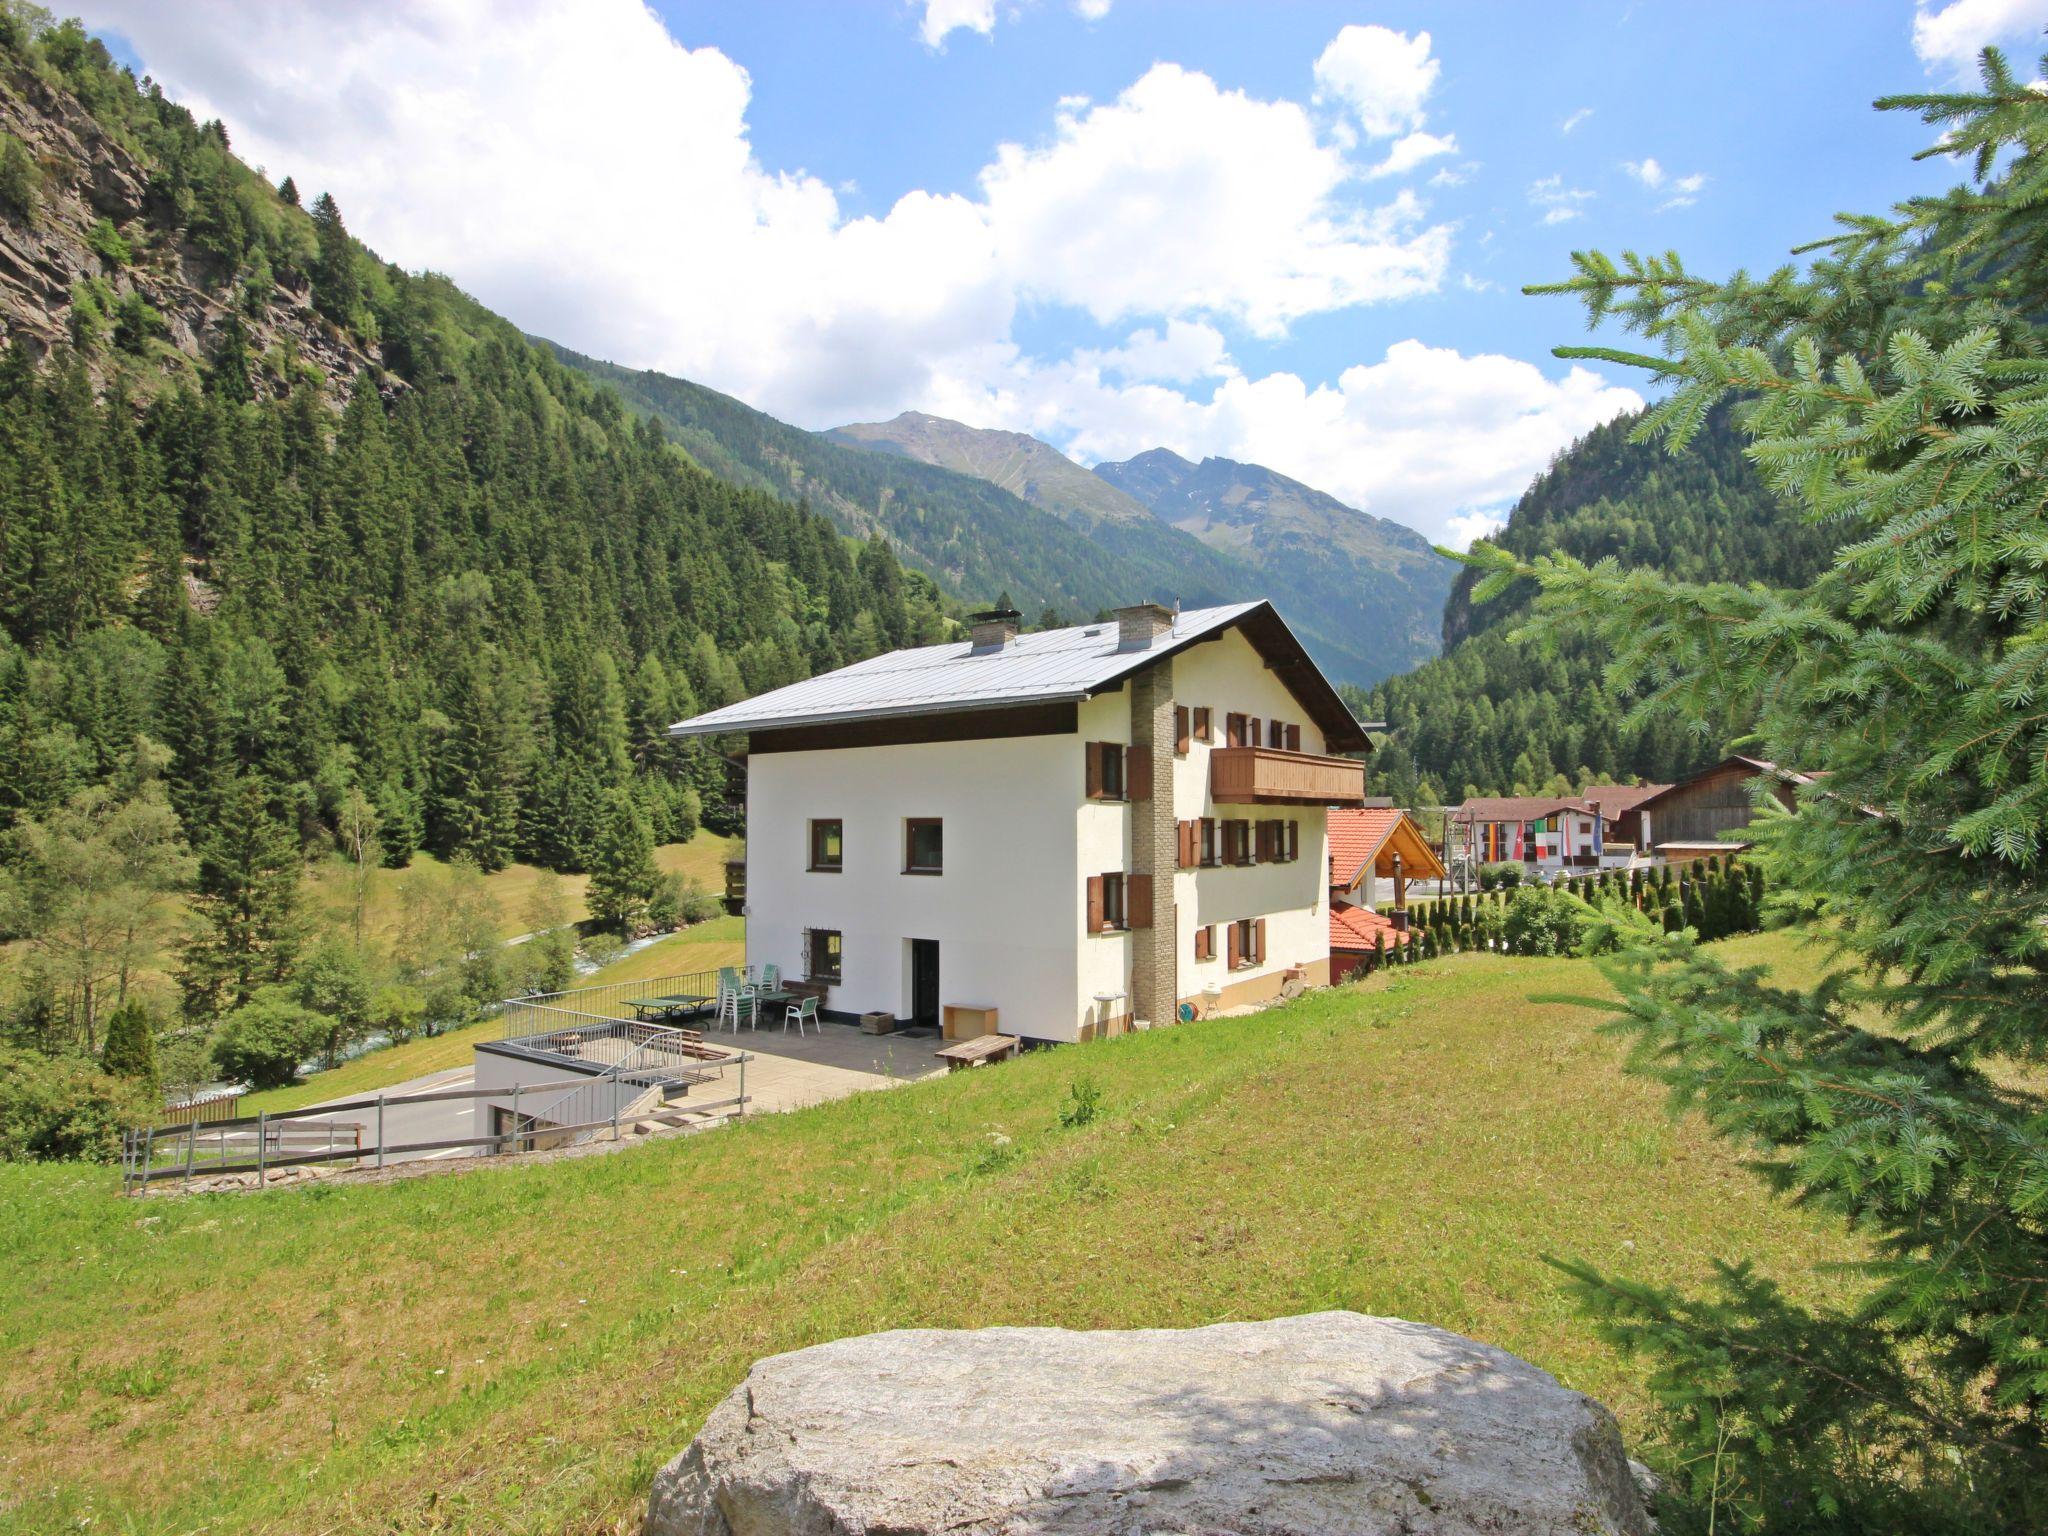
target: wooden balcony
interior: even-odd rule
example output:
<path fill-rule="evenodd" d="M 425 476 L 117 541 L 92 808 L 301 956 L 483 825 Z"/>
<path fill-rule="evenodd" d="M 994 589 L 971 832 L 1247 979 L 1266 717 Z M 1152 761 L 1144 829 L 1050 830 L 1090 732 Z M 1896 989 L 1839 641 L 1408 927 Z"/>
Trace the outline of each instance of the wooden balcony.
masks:
<path fill-rule="evenodd" d="M 1360 806 L 1365 799 L 1365 767 L 1361 761 L 1262 747 L 1228 747 L 1211 752 L 1211 798 L 1218 804 Z"/>

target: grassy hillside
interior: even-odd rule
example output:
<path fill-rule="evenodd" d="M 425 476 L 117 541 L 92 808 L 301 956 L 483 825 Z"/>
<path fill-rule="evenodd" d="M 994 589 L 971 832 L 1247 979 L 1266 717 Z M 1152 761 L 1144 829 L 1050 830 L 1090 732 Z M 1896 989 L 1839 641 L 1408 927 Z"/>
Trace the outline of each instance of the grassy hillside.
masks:
<path fill-rule="evenodd" d="M 757 1356 L 851 1333 L 912 1324 L 1188 1325 L 1341 1306 L 1435 1322 L 1515 1350 L 1612 1404 L 1632 1435 L 1647 1422 L 1639 1368 L 1602 1350 L 1572 1314 L 1538 1255 L 1555 1250 L 1654 1280 L 1698 1279 L 1714 1256 L 1752 1254 L 1802 1296 L 1832 1284 L 1816 1262 L 1857 1256 L 1841 1232 L 1767 1200 L 1732 1152 L 1696 1123 L 1668 1123 L 1656 1088 L 1621 1075 L 1588 1010 L 1526 998 L 1599 985 L 1584 963 L 1465 956 L 1260 1015 L 1126 1037 L 612 1156 L 364 1188 L 124 1204 L 105 1169 L 0 1167 L 0 1237 L 21 1280 L 0 1295 L 10 1449 L 0 1472 L 0 1528 L 46 1530 L 92 1517 L 94 1528 L 127 1531 L 618 1531 L 634 1529 L 649 1478 Z M 1071 1084 L 1087 1078 L 1104 1093 L 1093 1124 L 1060 1126 Z M 1730 942 L 1731 954 L 1806 968 L 1786 936 Z"/>

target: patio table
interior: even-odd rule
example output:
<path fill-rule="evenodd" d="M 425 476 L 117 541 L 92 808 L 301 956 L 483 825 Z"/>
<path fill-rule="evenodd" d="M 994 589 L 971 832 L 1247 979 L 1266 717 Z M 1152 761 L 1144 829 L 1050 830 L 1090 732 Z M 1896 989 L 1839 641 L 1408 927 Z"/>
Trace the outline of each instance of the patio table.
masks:
<path fill-rule="evenodd" d="M 668 1019 L 708 1010 L 714 999 L 708 996 L 695 994 L 675 994 L 641 999 L 625 1000 L 625 1005 L 633 1009 L 638 1019 Z"/>

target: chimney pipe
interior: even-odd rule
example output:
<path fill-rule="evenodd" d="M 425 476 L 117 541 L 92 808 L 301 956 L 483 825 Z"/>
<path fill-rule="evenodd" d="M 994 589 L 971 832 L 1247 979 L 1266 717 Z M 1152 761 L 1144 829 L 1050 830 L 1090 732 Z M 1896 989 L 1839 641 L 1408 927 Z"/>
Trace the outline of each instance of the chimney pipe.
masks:
<path fill-rule="evenodd" d="M 1171 632 L 1174 622 L 1174 614 L 1157 603 L 1148 602 L 1114 610 L 1119 626 L 1119 650 L 1147 649 L 1158 635 Z"/>
<path fill-rule="evenodd" d="M 1003 650 L 1018 634 L 1021 615 L 1014 609 L 993 609 L 969 615 L 972 654 L 984 654 Z"/>

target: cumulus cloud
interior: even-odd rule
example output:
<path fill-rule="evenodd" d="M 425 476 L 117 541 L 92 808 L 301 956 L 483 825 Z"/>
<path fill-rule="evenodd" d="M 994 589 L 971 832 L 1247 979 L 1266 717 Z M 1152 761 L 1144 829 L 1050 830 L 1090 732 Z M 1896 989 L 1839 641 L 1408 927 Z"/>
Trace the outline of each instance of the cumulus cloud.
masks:
<path fill-rule="evenodd" d="M 965 30 L 986 36 L 992 32 L 995 24 L 995 0 L 922 0 L 921 36 L 928 47 L 939 48 L 949 34 L 956 30 Z"/>
<path fill-rule="evenodd" d="M 516 323 L 586 351 L 705 382 L 806 427 L 887 416 L 909 407 L 1040 433 L 1088 457 L 1122 456 L 1156 445 L 1251 458 L 1440 532 L 1447 518 L 1509 498 L 1561 445 L 1637 398 L 1577 368 L 1555 378 L 1526 363 L 1405 343 L 1327 383 L 1280 371 L 1249 377 L 1230 358 L 1229 335 L 1279 338 L 1300 319 L 1439 291 L 1448 277 L 1452 235 L 1409 190 L 1375 202 L 1361 164 L 1303 103 L 1260 99 L 1173 64 L 1155 65 L 1110 101 L 1063 101 L 1043 139 L 996 146 L 967 192 L 912 191 L 872 216 L 851 217 L 822 178 L 761 163 L 749 135 L 750 76 L 718 48 L 682 46 L 638 0 L 451 0 L 366 10 L 349 1 L 82 0 L 90 22 L 120 32 L 154 76 L 202 117 L 223 117 L 245 157 L 338 198 L 353 230 L 392 261 L 444 271 Z M 1116 344 L 1035 356 L 1014 334 L 1024 309 L 1082 313 L 1124 338 Z M 1428 82 L 1366 97 L 1399 146 L 1418 126 Z M 1426 37 L 1402 41 L 1411 75 L 1435 78 Z"/>
<path fill-rule="evenodd" d="M 1349 24 L 1340 31 L 1314 63 L 1314 77 L 1321 96 L 1348 105 L 1369 137 L 1390 137 L 1419 130 L 1425 119 L 1424 104 L 1441 72 L 1439 62 L 1431 57 L 1431 37 L 1426 31 L 1409 36 L 1378 25 Z"/>
<path fill-rule="evenodd" d="M 1436 157 L 1457 152 L 1458 147 L 1454 137 L 1434 135 L 1425 131 L 1417 131 L 1401 138 L 1391 146 L 1385 159 L 1368 169 L 1365 174 L 1374 179 L 1403 174 Z"/>
<path fill-rule="evenodd" d="M 1665 179 L 1665 173 L 1659 162 L 1653 158 L 1646 158 L 1640 161 L 1624 162 L 1624 170 L 1648 187 L 1654 189 L 1662 185 Z"/>
<path fill-rule="evenodd" d="M 1954 0 L 1938 8 L 1923 1 L 1916 7 L 1912 31 L 1913 49 L 1930 72 L 1964 80 L 1975 78 L 1977 58 L 1985 46 L 1996 45 L 2017 49 L 2021 56 L 2013 62 L 2023 70 L 2032 65 L 2044 45 L 2043 30 L 2048 27 L 2048 0 Z"/>
<path fill-rule="evenodd" d="M 1072 0 L 1072 8 L 1076 15 L 1087 21 L 1099 21 L 1106 17 L 1112 8 L 1113 0 Z"/>
<path fill-rule="evenodd" d="M 1506 526 L 1506 516 L 1502 512 L 1482 510 L 1455 516 L 1450 519 L 1442 542 L 1452 548 L 1461 551 L 1468 550 L 1474 541 L 1490 536 Z"/>
<path fill-rule="evenodd" d="M 1532 182 L 1527 192 L 1531 204 L 1542 211 L 1542 224 L 1555 225 L 1580 217 L 1584 210 L 1584 205 L 1596 196 L 1591 190 L 1567 186 L 1560 175 L 1553 175 Z"/>

